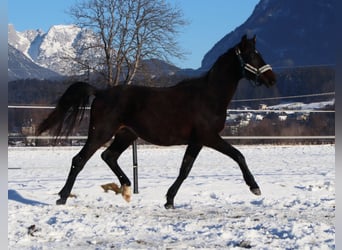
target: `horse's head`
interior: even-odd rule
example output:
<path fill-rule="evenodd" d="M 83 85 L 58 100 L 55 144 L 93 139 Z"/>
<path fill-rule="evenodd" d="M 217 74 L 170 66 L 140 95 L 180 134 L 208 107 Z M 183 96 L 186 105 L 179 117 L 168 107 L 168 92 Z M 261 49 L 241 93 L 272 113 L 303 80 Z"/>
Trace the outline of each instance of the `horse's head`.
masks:
<path fill-rule="evenodd" d="M 268 88 L 276 83 L 276 78 L 274 74 L 270 65 L 265 63 L 260 53 L 256 50 L 255 46 L 256 42 L 256 35 L 251 39 L 247 39 L 247 35 L 244 35 L 241 40 L 241 41 L 235 48 L 235 52 L 239 60 L 241 66 L 243 77 L 255 82 L 256 85 L 260 85 L 265 84 Z"/>

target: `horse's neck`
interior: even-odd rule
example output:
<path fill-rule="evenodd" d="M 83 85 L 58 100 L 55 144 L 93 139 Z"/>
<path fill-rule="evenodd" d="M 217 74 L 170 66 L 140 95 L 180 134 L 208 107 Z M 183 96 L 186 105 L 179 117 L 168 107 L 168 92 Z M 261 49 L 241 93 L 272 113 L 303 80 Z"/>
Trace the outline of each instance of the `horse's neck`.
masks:
<path fill-rule="evenodd" d="M 241 78 L 240 67 L 236 59 L 233 51 L 229 51 L 225 57 L 219 59 L 208 73 L 208 85 L 211 90 L 215 93 L 218 102 L 222 103 L 222 105 L 228 106 L 237 89 L 238 83 Z"/>

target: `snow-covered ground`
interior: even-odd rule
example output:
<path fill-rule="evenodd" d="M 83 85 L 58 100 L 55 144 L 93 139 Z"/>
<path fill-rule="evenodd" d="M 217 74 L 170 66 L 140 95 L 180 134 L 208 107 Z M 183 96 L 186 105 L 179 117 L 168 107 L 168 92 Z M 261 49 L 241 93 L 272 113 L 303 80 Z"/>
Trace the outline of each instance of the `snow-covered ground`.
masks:
<path fill-rule="evenodd" d="M 318 110 L 326 108 L 328 106 L 333 106 L 335 103 L 335 99 L 331 99 L 333 100 L 320 102 L 307 103 L 307 104 L 300 102 L 293 102 L 282 104 L 272 106 L 267 107 L 272 110 L 301 110 L 305 111 L 310 110 Z"/>
<path fill-rule="evenodd" d="M 184 150 L 182 146 L 170 147 L 138 146 L 139 174 L 139 194 L 133 194 L 131 203 L 126 203 L 120 195 L 116 195 L 112 192 L 105 193 L 99 185 L 118 181 L 100 158 L 101 149 L 94 155 L 80 174 L 72 191 L 76 198 L 69 198 L 66 205 L 62 206 L 55 205 L 57 194 L 63 185 L 69 171 L 71 159 L 81 148 L 75 147 L 35 148 L 8 148 L 8 229 L 9 249 L 167 249 L 216 248 L 241 249 L 245 248 L 262 249 L 335 249 L 335 243 L 335 145 L 288 146 L 254 145 L 255 146 L 237 146 L 245 156 L 250 168 L 262 190 L 262 196 L 254 196 L 248 189 L 243 180 L 237 164 L 230 159 L 212 150 L 204 148 L 196 161 L 188 179 L 184 182 L 175 200 L 176 210 L 167 210 L 163 207 L 167 190 L 176 178 Z M 132 181 L 132 153 L 129 148 L 120 159 L 121 165 Z"/>

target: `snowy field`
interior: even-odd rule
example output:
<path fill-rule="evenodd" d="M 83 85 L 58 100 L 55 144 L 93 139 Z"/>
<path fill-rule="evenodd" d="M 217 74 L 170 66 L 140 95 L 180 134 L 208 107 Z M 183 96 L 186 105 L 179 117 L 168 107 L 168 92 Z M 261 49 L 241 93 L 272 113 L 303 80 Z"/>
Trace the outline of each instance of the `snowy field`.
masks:
<path fill-rule="evenodd" d="M 259 249 L 335 249 L 335 228 L 334 224 L 335 212 L 335 145 L 301 146 L 282 146 L 258 145 L 256 146 L 236 146 L 244 155 L 262 191 L 262 196 L 254 196 L 245 184 L 237 164 L 230 159 L 212 150 L 204 148 L 196 161 L 188 179 L 184 182 L 175 200 L 176 210 L 164 210 L 165 196 L 167 190 L 176 178 L 185 147 L 168 147 L 138 146 L 139 176 L 139 194 L 133 194 L 131 203 L 126 203 L 120 195 L 116 195 L 112 192 L 105 193 L 99 185 L 118 181 L 100 158 L 101 149 L 93 156 L 79 176 L 72 191 L 76 197 L 68 199 L 67 204 L 63 206 L 55 205 L 57 194 L 64 184 L 69 171 L 71 159 L 78 151 L 79 147 L 31 148 L 8 148 L 8 231 L 9 249 L 185 249 L 197 248 L 242 249 L 246 248 Z M 128 149 L 120 159 L 119 163 L 132 181 L 132 152 Z"/>

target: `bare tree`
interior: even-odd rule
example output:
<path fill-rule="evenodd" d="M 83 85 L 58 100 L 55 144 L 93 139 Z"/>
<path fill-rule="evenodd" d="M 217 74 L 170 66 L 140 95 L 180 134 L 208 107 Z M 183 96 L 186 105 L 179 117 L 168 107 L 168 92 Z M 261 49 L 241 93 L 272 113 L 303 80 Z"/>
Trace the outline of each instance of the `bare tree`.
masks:
<path fill-rule="evenodd" d="M 106 75 L 106 79 L 109 85 L 117 85 L 121 81 L 127 84 L 131 84 L 140 66 L 143 59 L 157 58 L 167 61 L 172 57 L 182 58 L 183 54 L 180 51 L 176 38 L 180 28 L 188 23 L 183 18 L 183 14 L 179 8 L 172 6 L 164 0 L 84 0 L 72 6 L 69 12 L 79 27 L 94 31 L 96 43 L 83 46 L 89 48 L 101 48 L 103 53 L 102 64 L 96 65 L 103 69 Z"/>

